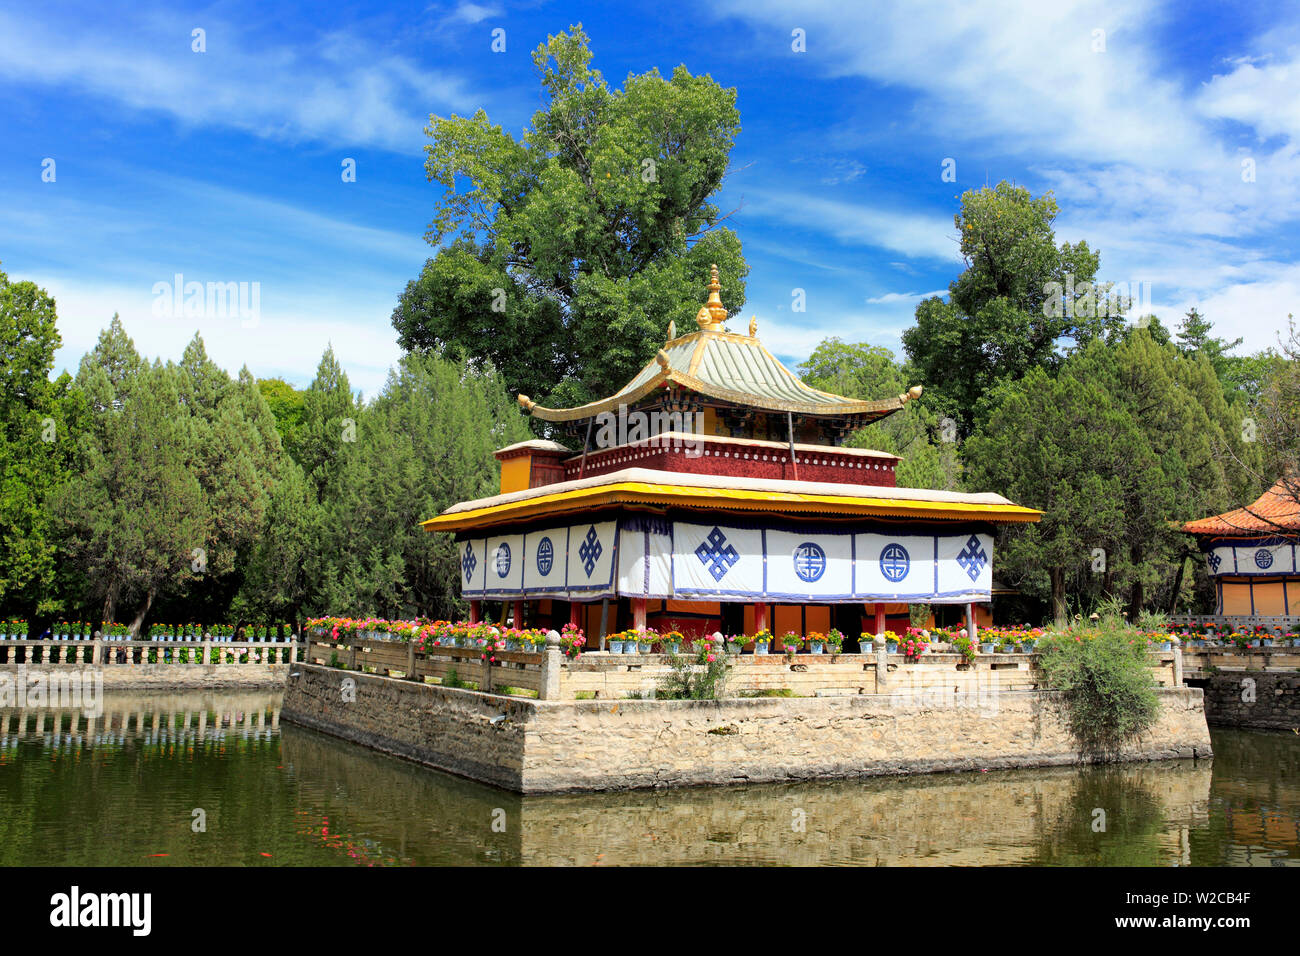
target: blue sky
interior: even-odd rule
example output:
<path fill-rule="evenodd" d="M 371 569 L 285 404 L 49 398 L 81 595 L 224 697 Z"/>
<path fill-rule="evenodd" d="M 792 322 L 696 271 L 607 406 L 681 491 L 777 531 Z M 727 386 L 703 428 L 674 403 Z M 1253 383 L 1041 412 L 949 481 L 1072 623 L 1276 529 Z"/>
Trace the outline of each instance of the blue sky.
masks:
<path fill-rule="evenodd" d="M 0 266 L 14 278 L 35 280 L 57 296 L 64 344 L 58 366 L 74 368 L 116 311 L 144 354 L 175 359 L 197 329 L 220 364 L 306 384 L 326 344 L 333 342 L 355 386 L 372 396 L 399 353 L 389 319 L 397 295 L 432 251 L 422 238 L 438 194 L 422 171 L 427 114 L 470 113 L 479 108 L 516 135 L 539 104 L 529 53 L 547 36 L 581 20 L 590 36 L 597 66 L 615 86 L 630 72 L 685 66 L 738 90 L 742 129 L 719 206 L 731 211 L 751 268 L 745 315 L 757 313 L 764 342 L 787 361 L 798 362 L 827 334 L 897 349 L 919 297 L 944 290 L 961 267 L 952 219 L 961 191 L 1006 178 L 1059 199 L 1058 241 L 1084 239 L 1101 252 L 1103 279 L 1148 284 L 1151 308 L 1171 325 L 1193 304 L 1250 350 L 1271 345 L 1300 301 L 1300 17 L 1294 3 L 804 3 L 746 0 L 621 5 L 568 3 L 288 4 L 18 3 L 0 0 Z M 260 283 L 258 320 L 154 316 L 154 287 L 180 273 L 187 281 Z M 791 312 L 793 289 L 806 290 L 807 311 Z M 341 181 L 345 158 L 356 160 L 357 182 Z M 490 50 L 496 29 L 505 30 L 505 53 Z M 192 51 L 194 29 L 203 29 L 207 52 Z M 955 160 L 956 183 L 941 178 L 945 159 Z M 804 31 L 806 53 L 791 49 L 794 30 Z"/>

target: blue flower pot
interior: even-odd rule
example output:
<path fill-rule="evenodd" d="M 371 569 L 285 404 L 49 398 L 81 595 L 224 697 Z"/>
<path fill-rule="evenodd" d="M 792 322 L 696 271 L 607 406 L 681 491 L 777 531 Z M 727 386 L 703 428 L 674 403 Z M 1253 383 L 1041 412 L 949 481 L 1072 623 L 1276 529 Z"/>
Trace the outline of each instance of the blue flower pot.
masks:
<path fill-rule="evenodd" d="M 886 649 L 887 653 L 892 654 L 897 654 L 899 645 L 896 643 L 886 643 Z"/>
<path fill-rule="evenodd" d="M 614 654 L 619 654 L 623 653 L 624 641 L 609 641 L 607 645 L 609 653 Z"/>
<path fill-rule="evenodd" d="M 680 644 L 676 642 L 664 644 L 666 654 L 667 653 L 672 654 L 678 654 L 680 650 Z"/>
<path fill-rule="evenodd" d="M 638 654 L 638 643 L 635 641 L 626 641 L 624 644 L 624 654 Z"/>
<path fill-rule="evenodd" d="M 754 655 L 765 655 L 769 654 L 770 642 L 755 642 Z"/>
<path fill-rule="evenodd" d="M 991 643 L 980 643 L 980 653 L 991 654 L 996 652 L 996 645 Z"/>
<path fill-rule="evenodd" d="M 821 642 L 811 642 L 809 646 L 809 653 L 814 654 L 824 654 L 824 644 Z"/>

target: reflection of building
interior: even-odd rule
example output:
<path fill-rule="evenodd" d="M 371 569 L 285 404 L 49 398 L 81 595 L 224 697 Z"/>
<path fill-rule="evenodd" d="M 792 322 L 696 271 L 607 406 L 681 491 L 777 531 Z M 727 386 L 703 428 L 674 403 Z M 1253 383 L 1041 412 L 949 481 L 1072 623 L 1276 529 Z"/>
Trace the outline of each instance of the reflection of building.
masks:
<path fill-rule="evenodd" d="M 460 556 L 461 588 L 478 617 L 483 599 L 513 602 L 516 622 L 554 624 L 570 619 L 594 635 L 637 625 L 688 632 L 824 631 L 835 625 L 853 639 L 861 630 L 904 629 L 908 602 L 968 605 L 990 601 L 994 524 L 1038 520 L 1040 513 L 993 495 L 897 488 L 894 475 L 896 456 L 840 444 L 851 431 L 895 412 L 921 393 L 919 386 L 895 397 L 864 402 L 810 388 L 761 345 L 752 321 L 747 335 L 726 331 L 715 268 L 708 302 L 697 314 L 698 331 L 670 338 L 643 370 L 613 396 L 575 408 L 553 410 L 519 395 L 520 405 L 537 418 L 567 426 L 581 452 L 550 441 L 528 441 L 501 450 L 501 494 L 459 504 L 423 524 L 427 530 L 455 532 Z"/>
<path fill-rule="evenodd" d="M 1300 541 L 1300 504 L 1288 489 L 1287 479 L 1281 479 L 1249 506 L 1184 524 L 1181 530 L 1196 537 L 1216 589 L 1216 615 L 1280 616 L 1300 615 L 1300 568 L 1297 564 L 1297 545 Z"/>

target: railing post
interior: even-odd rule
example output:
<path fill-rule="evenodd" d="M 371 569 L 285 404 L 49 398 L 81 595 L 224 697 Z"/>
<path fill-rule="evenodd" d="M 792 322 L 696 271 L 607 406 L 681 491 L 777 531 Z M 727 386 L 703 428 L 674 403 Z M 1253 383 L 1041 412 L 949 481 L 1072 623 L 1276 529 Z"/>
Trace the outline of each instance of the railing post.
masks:
<path fill-rule="evenodd" d="M 560 636 L 556 630 L 550 630 L 547 634 L 542 659 L 540 684 L 538 696 L 539 700 L 555 700 L 561 697 L 561 674 L 562 662 L 560 646 Z"/>
<path fill-rule="evenodd" d="M 876 686 L 877 693 L 881 693 L 887 686 L 889 682 L 887 652 L 885 638 L 879 634 L 874 637 L 874 646 L 876 666 Z"/>
<path fill-rule="evenodd" d="M 1172 643 L 1173 651 L 1173 675 L 1174 679 L 1173 683 L 1175 687 L 1182 687 L 1184 683 L 1184 664 L 1182 652 L 1182 642 L 1178 636 L 1174 634 Z"/>
<path fill-rule="evenodd" d="M 354 635 L 349 638 L 349 670 L 357 670 L 357 654 L 356 639 Z"/>
<path fill-rule="evenodd" d="M 212 663 L 211 659 L 212 643 L 211 639 L 206 639 L 202 642 L 201 655 L 201 663 L 206 664 Z"/>
<path fill-rule="evenodd" d="M 417 681 L 421 679 L 415 674 L 415 641 L 412 639 L 407 641 L 408 653 L 408 658 L 406 679 Z"/>

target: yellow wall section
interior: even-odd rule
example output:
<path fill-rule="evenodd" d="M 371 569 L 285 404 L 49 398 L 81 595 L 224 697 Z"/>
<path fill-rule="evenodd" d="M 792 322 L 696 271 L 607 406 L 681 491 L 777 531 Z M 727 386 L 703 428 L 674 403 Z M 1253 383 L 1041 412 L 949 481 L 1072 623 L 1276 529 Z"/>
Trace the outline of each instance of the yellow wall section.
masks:
<path fill-rule="evenodd" d="M 500 492 L 504 494 L 529 488 L 531 469 L 531 455 L 522 455 L 517 457 L 510 458 L 501 462 Z"/>
<path fill-rule="evenodd" d="M 824 634 L 829 630 L 831 618 L 829 606 L 809 605 L 806 609 L 806 624 L 807 632 L 818 632 Z"/>
<path fill-rule="evenodd" d="M 683 613 L 706 614 L 716 616 L 721 615 L 721 606 L 719 602 L 709 602 L 673 600 L 663 602 L 668 613 Z"/>

